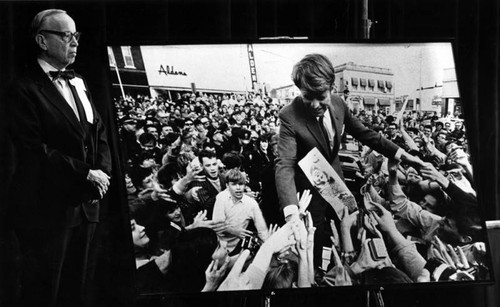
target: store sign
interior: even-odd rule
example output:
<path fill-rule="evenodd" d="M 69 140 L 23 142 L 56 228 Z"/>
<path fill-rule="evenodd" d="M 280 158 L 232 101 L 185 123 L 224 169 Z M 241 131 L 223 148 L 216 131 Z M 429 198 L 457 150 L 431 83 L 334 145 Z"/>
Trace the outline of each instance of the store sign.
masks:
<path fill-rule="evenodd" d="M 253 48 L 252 44 L 248 44 L 247 47 L 249 62 L 250 68 L 250 72 L 252 84 L 252 89 L 257 89 L 257 77 L 255 61 L 254 55 Z"/>
<path fill-rule="evenodd" d="M 155 88 L 192 90 L 191 84 L 194 83 L 198 91 L 220 91 L 243 92 L 251 88 L 252 84 L 248 68 L 248 61 L 247 44 L 234 46 L 232 45 L 217 46 L 213 45 L 177 46 L 141 46 L 144 64 L 149 86 Z"/>
<path fill-rule="evenodd" d="M 186 72 L 180 71 L 176 71 L 173 66 L 165 65 L 167 66 L 160 65 L 158 72 L 161 76 L 162 74 L 166 76 L 171 75 L 178 75 L 187 76 Z"/>

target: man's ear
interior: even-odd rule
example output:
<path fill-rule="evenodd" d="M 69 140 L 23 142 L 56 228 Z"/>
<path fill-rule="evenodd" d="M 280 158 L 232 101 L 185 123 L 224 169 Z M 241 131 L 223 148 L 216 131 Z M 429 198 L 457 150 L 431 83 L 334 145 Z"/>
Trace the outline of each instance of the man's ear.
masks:
<path fill-rule="evenodd" d="M 44 36 L 41 34 L 36 34 L 35 39 L 36 44 L 43 50 L 47 50 L 48 48 L 46 44 L 46 40 Z"/>
<path fill-rule="evenodd" d="M 459 239 L 460 243 L 466 244 L 467 243 L 471 243 L 472 241 L 472 237 L 470 236 L 465 235 L 461 235 Z"/>

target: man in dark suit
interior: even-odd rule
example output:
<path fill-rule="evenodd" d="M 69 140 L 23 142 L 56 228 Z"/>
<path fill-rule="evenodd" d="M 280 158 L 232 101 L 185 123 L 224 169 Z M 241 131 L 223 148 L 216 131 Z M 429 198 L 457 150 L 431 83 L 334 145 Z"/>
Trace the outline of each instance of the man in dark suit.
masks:
<path fill-rule="evenodd" d="M 202 210 L 207 210 L 207 218 L 211 220 L 217 194 L 226 188 L 226 183 L 224 177 L 219 170 L 219 162 L 217 159 L 215 152 L 207 150 L 203 150 L 197 155 L 204 174 L 207 180 L 201 181 L 193 181 L 189 188 L 191 189 L 186 194 L 188 201 L 194 204 L 189 221 L 190 222 L 197 213 Z M 196 197 L 192 197 L 192 193 L 196 193 Z"/>
<path fill-rule="evenodd" d="M 99 216 L 99 202 L 106 194 L 110 183 L 111 159 L 103 122 L 93 105 L 84 78 L 65 68 L 75 61 L 80 33 L 76 31 L 75 21 L 62 10 L 51 9 L 38 13 L 32 21 L 31 31 L 38 50 L 37 58 L 22 76 L 8 88 L 8 107 L 9 131 L 17 156 L 14 175 L 8 196 L 8 218 L 19 242 L 22 262 L 21 297 L 19 305 L 28 306 L 81 305 L 86 281 L 89 271 L 89 250 Z"/>
<path fill-rule="evenodd" d="M 279 152 L 275 172 L 276 184 L 281 208 L 287 220 L 299 217 L 297 191 L 302 192 L 306 189 L 311 190 L 313 196 L 307 210 L 311 212 L 314 225 L 317 229 L 315 233 L 315 263 L 316 267 L 320 264 L 322 245 L 331 246 L 329 235 L 331 233 L 326 212 L 331 209 L 329 205 L 313 187 L 306 176 L 300 169 L 298 162 L 315 146 L 343 179 L 338 153 L 344 130 L 358 140 L 380 153 L 388 157 L 394 157 L 416 163 L 423 163 L 418 159 L 408 154 L 376 132 L 364 126 L 358 119 L 353 116 L 344 101 L 339 97 L 332 94 L 335 77 L 334 69 L 329 59 L 319 54 L 311 54 L 306 56 L 293 67 L 292 79 L 301 92 L 300 96 L 295 98 L 291 103 L 282 109 L 279 115 L 281 123 L 279 134 L 278 148 Z"/>

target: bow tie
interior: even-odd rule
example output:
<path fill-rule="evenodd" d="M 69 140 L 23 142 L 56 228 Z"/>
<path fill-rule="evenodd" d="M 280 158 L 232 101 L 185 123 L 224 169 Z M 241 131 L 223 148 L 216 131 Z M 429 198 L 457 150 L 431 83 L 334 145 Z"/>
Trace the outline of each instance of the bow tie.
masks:
<path fill-rule="evenodd" d="M 63 71 L 50 71 L 49 73 L 53 80 L 60 78 L 69 80 L 75 77 L 75 72 L 72 70 L 65 70 Z"/>

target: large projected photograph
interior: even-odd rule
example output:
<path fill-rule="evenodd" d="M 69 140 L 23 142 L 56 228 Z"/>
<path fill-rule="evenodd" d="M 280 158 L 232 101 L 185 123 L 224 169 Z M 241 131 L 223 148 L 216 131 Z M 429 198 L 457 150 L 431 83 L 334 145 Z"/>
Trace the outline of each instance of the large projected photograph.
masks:
<path fill-rule="evenodd" d="M 110 87 L 116 111 L 130 220 L 136 263 L 136 287 L 141 294 L 172 294 L 221 291 L 272 290 L 292 288 L 317 288 L 419 284 L 438 285 L 473 284 L 492 280 L 485 226 L 477 197 L 465 117 L 460 96 L 451 43 L 348 44 L 291 42 L 259 43 L 249 44 L 187 44 L 128 46 L 108 45 Z"/>

